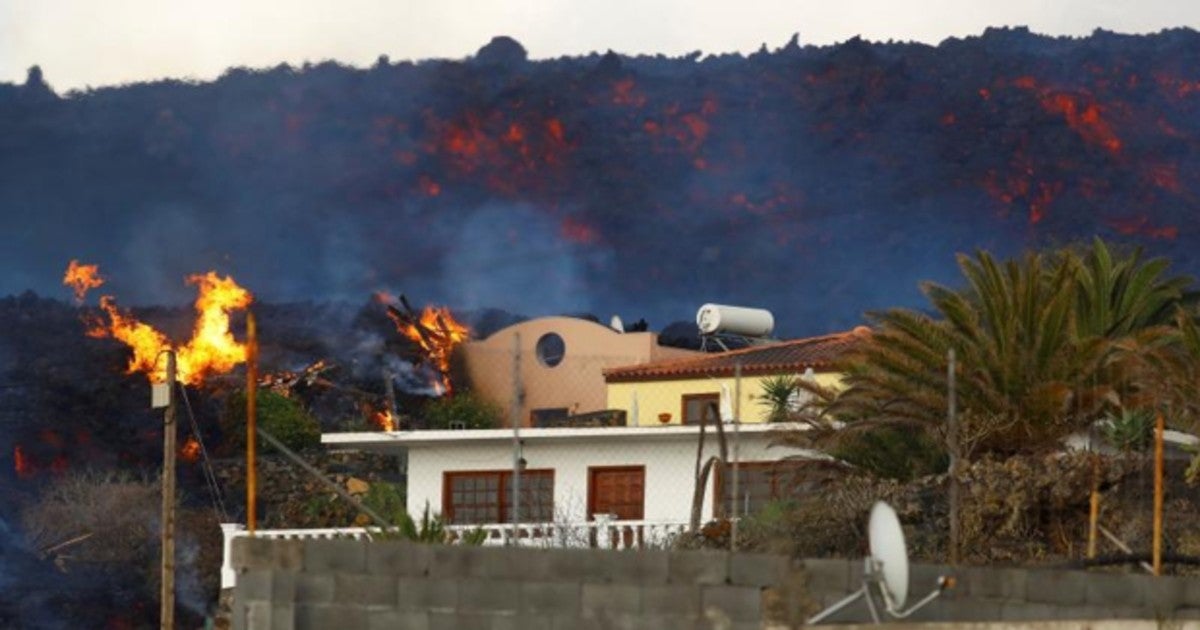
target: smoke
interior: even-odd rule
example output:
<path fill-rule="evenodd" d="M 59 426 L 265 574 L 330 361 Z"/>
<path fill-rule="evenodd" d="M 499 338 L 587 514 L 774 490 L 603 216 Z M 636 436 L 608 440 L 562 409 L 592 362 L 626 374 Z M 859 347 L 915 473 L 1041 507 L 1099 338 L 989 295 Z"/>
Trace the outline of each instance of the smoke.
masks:
<path fill-rule="evenodd" d="M 528 205 L 485 204 L 468 215 L 453 229 L 453 241 L 442 260 L 441 285 L 449 300 L 460 308 L 475 309 L 490 307 L 531 314 L 558 313 L 591 309 L 595 274 L 604 271 L 609 254 L 602 249 L 582 246 L 563 238 L 560 227 Z"/>

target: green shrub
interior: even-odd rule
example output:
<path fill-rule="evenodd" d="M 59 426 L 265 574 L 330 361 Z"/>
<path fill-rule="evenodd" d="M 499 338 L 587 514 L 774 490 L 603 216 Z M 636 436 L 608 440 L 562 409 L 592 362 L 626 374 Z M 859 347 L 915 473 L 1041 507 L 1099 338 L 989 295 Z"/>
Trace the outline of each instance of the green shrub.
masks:
<path fill-rule="evenodd" d="M 401 523 L 403 519 L 407 517 L 406 500 L 404 492 L 399 485 L 383 482 L 371 483 L 367 492 L 363 499 L 363 504 L 370 508 L 389 522 L 395 524 Z"/>
<path fill-rule="evenodd" d="M 448 429 L 459 426 L 469 429 L 480 429 L 495 428 L 501 425 L 504 412 L 499 406 L 470 391 L 463 391 L 456 394 L 431 400 L 424 406 L 424 413 L 430 429 Z"/>
<path fill-rule="evenodd" d="M 315 418 L 296 401 L 271 391 L 259 390 L 256 395 L 257 407 L 257 425 L 290 449 L 301 450 L 320 445 L 320 427 Z M 227 399 L 221 422 L 225 445 L 244 448 L 246 436 L 246 393 L 240 390 Z M 264 452 L 273 451 L 272 447 L 259 438 L 258 444 Z"/>
<path fill-rule="evenodd" d="M 1144 452 L 1151 443 L 1156 421 L 1154 411 L 1150 409 L 1140 409 L 1138 410 L 1123 410 L 1118 414 L 1111 414 L 1103 429 L 1104 436 L 1111 446 L 1123 452 Z"/>
<path fill-rule="evenodd" d="M 919 430 L 885 426 L 842 437 L 831 454 L 835 457 L 864 470 L 877 477 L 906 481 L 927 475 L 945 472 L 948 468 L 949 458 L 943 447 L 930 436 Z"/>

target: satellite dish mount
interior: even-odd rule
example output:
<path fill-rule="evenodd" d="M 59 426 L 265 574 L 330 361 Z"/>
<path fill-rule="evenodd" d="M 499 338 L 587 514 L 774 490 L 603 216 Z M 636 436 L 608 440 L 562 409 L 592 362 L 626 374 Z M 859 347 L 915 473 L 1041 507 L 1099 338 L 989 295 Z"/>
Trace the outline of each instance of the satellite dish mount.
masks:
<path fill-rule="evenodd" d="M 891 506 L 883 502 L 876 502 L 871 511 L 868 527 L 870 553 L 864 560 L 864 570 L 861 588 L 807 620 L 808 625 L 817 624 L 861 598 L 865 600 L 873 621 L 878 625 L 881 621 L 871 591 L 876 592 L 882 600 L 884 611 L 893 618 L 905 618 L 934 600 L 944 591 L 953 587 L 953 577 L 940 576 L 933 591 L 907 609 L 903 609 L 907 599 L 909 580 L 909 567 L 905 540 L 897 515 Z"/>

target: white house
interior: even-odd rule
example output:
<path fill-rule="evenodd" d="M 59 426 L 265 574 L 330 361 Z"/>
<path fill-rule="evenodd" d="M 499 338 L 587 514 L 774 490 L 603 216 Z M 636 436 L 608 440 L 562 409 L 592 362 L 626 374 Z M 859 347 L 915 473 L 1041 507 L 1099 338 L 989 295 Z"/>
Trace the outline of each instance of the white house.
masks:
<path fill-rule="evenodd" d="M 460 530 L 484 526 L 499 543 L 512 531 L 513 511 L 523 528 L 555 531 L 553 544 L 597 544 L 595 530 L 604 525 L 637 532 L 641 538 L 623 543 L 646 543 L 645 537 L 660 538 L 683 530 L 689 522 L 694 496 L 699 426 L 664 426 L 654 427 L 551 428 L 521 429 L 519 450 L 514 458 L 514 434 L 511 429 L 346 433 L 324 434 L 321 441 L 328 447 L 408 455 L 407 507 L 411 515 L 420 516 L 426 505 Z M 820 456 L 813 452 L 772 446 L 774 432 L 784 427 L 765 424 L 726 426 L 730 462 L 739 461 L 738 513 L 756 509 L 773 500 L 786 498 L 792 490 L 793 461 L 779 461 L 794 455 Z M 702 518 L 712 518 L 717 492 L 723 492 L 731 514 L 732 474 L 727 465 L 725 473 L 716 469 L 703 490 Z M 706 434 L 703 461 L 719 453 L 717 434 L 711 426 Z M 521 502 L 513 501 L 514 460 L 519 460 Z"/>

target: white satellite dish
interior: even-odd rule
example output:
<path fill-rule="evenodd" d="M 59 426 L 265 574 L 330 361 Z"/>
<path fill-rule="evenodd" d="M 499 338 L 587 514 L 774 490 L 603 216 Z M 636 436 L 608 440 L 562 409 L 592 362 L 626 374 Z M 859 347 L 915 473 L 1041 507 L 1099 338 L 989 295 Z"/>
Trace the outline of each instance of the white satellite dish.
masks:
<path fill-rule="evenodd" d="M 879 571 L 883 581 L 882 585 L 890 596 L 895 608 L 903 608 L 907 598 L 909 582 L 909 566 L 905 539 L 897 514 L 890 505 L 881 501 L 875 503 L 871 511 L 868 526 L 868 537 L 871 556 L 879 565 Z"/>
<path fill-rule="evenodd" d="M 625 331 L 624 325 L 622 320 L 619 316 L 614 314 L 610 321 L 610 327 L 614 330 L 619 333 L 624 333 Z"/>
<path fill-rule="evenodd" d="M 935 589 L 907 610 L 902 609 L 907 599 L 909 584 L 909 565 L 904 534 L 895 510 L 889 505 L 881 501 L 875 503 L 871 511 L 868 524 L 868 531 L 870 555 L 864 559 L 863 587 L 807 620 L 810 625 L 818 623 L 861 598 L 865 598 L 874 623 L 881 623 L 872 596 L 872 590 L 876 590 L 883 600 L 885 611 L 894 618 L 905 618 L 937 598 L 944 590 L 953 586 L 953 577 L 939 576 Z"/>

